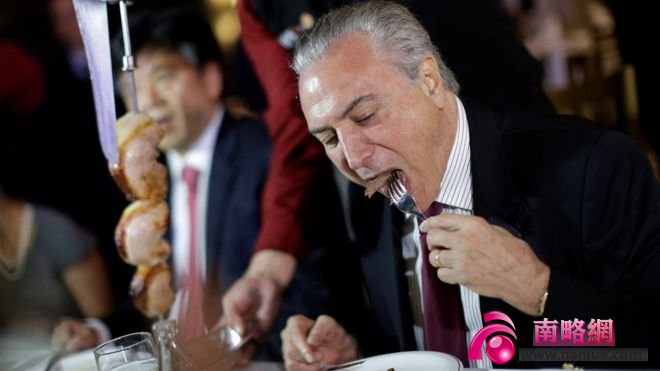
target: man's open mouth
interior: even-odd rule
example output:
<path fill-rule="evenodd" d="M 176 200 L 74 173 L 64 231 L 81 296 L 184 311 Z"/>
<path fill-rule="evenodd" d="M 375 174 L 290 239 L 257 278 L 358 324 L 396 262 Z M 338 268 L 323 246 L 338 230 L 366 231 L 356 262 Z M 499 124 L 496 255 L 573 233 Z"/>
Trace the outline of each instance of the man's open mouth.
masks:
<path fill-rule="evenodd" d="M 368 181 L 367 182 L 365 188 L 365 196 L 369 198 L 373 196 L 378 191 L 385 188 L 391 176 L 392 172 L 386 172 Z"/>

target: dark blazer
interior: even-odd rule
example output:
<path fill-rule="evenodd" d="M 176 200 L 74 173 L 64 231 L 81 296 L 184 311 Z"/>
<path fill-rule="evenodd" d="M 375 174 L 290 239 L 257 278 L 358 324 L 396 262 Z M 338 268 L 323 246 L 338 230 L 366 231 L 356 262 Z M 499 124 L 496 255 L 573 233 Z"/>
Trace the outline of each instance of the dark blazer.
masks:
<path fill-rule="evenodd" d="M 262 123 L 249 120 L 239 120 L 234 117 L 226 110 L 216 142 L 212 160 L 208 192 L 206 231 L 207 252 L 207 271 L 214 273 L 223 291 L 242 275 L 251 257 L 251 251 L 260 228 L 261 202 L 262 189 L 268 172 L 268 164 L 271 148 L 269 137 Z"/>
<path fill-rule="evenodd" d="M 235 118 L 226 110 L 214 150 L 209 185 L 206 232 L 207 244 L 207 270 L 216 281 L 206 283 L 221 296 L 245 271 L 249 263 L 262 222 L 262 193 L 268 173 L 271 153 L 271 143 L 265 126 L 262 122 Z M 254 357 L 265 360 L 281 360 L 281 340 L 279 335 L 290 315 L 299 314 L 315 317 L 323 313 L 334 313 L 330 299 L 332 291 L 338 292 L 338 286 L 330 287 L 329 278 L 332 273 L 331 262 L 340 254 L 343 248 L 341 211 L 335 194 L 323 184 L 331 185 L 332 180 L 320 176 L 314 182 L 317 197 L 307 197 L 305 211 L 308 222 L 303 226 L 308 252 L 301 260 L 293 279 L 283 296 L 281 308 L 272 330 Z M 328 235 L 319 232 L 325 227 Z"/>
<path fill-rule="evenodd" d="M 550 266 L 549 296 L 544 317 L 559 320 L 614 319 L 616 347 L 648 347 L 651 356 L 657 348 L 655 315 L 660 297 L 660 277 L 654 273 L 660 269 L 660 188 L 644 155 L 630 139 L 620 134 L 596 129 L 582 119 L 564 116 L 498 115 L 476 104 L 464 101 L 470 131 L 475 214 L 519 232 L 540 259 Z M 365 346 L 367 351 L 378 353 L 416 349 L 400 247 L 402 217 L 400 212 L 387 206 L 383 198 L 369 201 L 356 195 L 353 216 L 370 305 L 373 315 L 371 342 Z M 520 312 L 498 299 L 481 297 L 481 312 L 499 310 L 510 316 L 516 327 L 518 347 L 531 347 L 535 319 Z M 517 363 L 517 356 L 507 366 L 525 367 L 533 364 Z M 618 363 L 604 366 L 622 366 Z"/>

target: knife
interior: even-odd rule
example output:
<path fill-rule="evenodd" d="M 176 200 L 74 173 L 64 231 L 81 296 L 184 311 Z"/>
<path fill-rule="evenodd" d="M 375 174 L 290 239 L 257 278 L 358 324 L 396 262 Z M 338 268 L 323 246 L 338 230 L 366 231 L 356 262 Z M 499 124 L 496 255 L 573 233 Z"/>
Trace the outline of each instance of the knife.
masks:
<path fill-rule="evenodd" d="M 119 162 L 117 136 L 115 127 L 116 119 L 114 88 L 106 3 L 116 3 L 118 0 L 73 0 L 74 7 L 83 42 L 90 73 L 99 136 L 103 153 L 113 169 Z M 126 2 L 122 0 L 120 6 L 123 35 L 126 54 L 123 59 L 125 71 L 129 72 L 129 83 L 131 99 L 131 111 L 136 112 L 137 108 L 134 79 L 132 72 L 134 68 L 133 58 L 130 53 L 130 42 L 129 38 L 126 11 Z"/>
<path fill-rule="evenodd" d="M 327 371 L 341 370 L 345 370 L 354 367 L 352 366 L 357 366 L 362 367 L 359 365 L 361 365 L 367 361 L 364 359 L 353 361 L 342 364 L 336 365 L 331 365 L 325 366 L 324 370 Z"/>

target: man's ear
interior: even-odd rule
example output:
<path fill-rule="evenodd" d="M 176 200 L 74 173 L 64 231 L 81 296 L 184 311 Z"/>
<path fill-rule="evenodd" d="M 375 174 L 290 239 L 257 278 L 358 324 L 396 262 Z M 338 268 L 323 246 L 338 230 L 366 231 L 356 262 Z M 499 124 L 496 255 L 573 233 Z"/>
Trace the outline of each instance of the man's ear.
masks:
<path fill-rule="evenodd" d="M 221 68 L 217 62 L 207 62 L 203 67 L 201 73 L 203 83 L 205 87 L 207 93 L 212 99 L 216 100 L 220 98 L 223 90 L 224 82 L 224 77 Z"/>
<path fill-rule="evenodd" d="M 429 54 L 422 60 L 419 71 L 419 77 L 422 89 L 425 95 L 431 98 L 440 109 L 444 109 L 446 98 L 446 93 L 443 80 L 436 60 L 433 56 Z"/>

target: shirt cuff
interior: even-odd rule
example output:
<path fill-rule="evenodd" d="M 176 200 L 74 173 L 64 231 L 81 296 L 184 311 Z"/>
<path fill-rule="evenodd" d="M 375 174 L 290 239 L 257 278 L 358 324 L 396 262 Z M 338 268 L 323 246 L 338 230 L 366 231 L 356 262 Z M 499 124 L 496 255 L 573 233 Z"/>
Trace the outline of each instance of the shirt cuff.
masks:
<path fill-rule="evenodd" d="M 91 328 L 96 332 L 98 339 L 97 345 L 107 342 L 111 339 L 111 333 L 109 329 L 106 324 L 102 321 L 96 318 L 86 318 L 85 321 L 86 325 Z"/>

